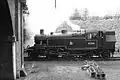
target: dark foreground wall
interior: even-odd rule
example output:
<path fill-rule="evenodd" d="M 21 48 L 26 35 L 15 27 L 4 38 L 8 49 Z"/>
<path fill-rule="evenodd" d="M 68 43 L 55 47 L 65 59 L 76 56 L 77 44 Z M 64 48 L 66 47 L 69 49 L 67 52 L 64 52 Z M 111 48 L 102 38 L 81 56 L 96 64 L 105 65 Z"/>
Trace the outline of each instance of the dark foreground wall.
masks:
<path fill-rule="evenodd" d="M 13 44 L 12 39 L 11 37 L 13 36 L 13 33 L 12 22 L 9 9 L 8 5 L 7 0 L 0 0 L 0 11 L 1 9 L 0 14 L 0 80 L 14 80 L 13 71 L 13 64 L 12 49 L 12 42 Z"/>

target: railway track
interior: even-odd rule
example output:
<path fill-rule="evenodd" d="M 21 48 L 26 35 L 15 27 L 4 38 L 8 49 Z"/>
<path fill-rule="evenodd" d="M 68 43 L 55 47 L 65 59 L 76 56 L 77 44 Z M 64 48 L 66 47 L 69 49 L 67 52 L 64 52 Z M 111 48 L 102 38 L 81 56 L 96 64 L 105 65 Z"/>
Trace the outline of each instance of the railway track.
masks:
<path fill-rule="evenodd" d="M 120 61 L 120 57 L 116 57 L 106 58 L 100 58 L 96 57 L 88 58 L 79 58 L 73 57 L 75 58 L 70 58 L 66 57 L 68 58 L 64 58 L 60 57 L 62 58 L 53 59 L 39 58 L 38 58 L 34 60 L 33 60 L 29 57 L 24 57 L 24 60 L 27 61 L 53 61 L 51 60 L 56 61 L 81 61 L 88 60 L 101 61 Z"/>
<path fill-rule="evenodd" d="M 103 61 L 101 60 L 110 61 L 115 61 L 120 60 L 120 57 L 116 57 L 106 58 L 99 58 L 93 57 L 95 58 L 90 58 L 97 61 Z"/>
<path fill-rule="evenodd" d="M 104 60 L 108 60 L 115 61 L 113 60 L 117 61 L 115 60 L 120 60 L 120 57 L 114 57 L 110 58 Z"/>

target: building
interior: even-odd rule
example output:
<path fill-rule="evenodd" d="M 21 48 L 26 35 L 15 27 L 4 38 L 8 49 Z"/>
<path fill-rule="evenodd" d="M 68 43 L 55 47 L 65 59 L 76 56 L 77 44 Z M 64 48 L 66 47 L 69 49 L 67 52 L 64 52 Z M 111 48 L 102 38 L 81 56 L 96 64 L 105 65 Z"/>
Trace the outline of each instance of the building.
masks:
<path fill-rule="evenodd" d="M 23 35 L 24 35 L 23 33 L 24 19 L 23 19 L 27 9 L 26 2 L 26 0 L 1 0 L 0 2 L 0 6 L 1 10 L 4 10 L 2 11 L 1 11 L 0 15 L 1 19 L 0 18 L 1 22 L 0 20 L 1 31 L 0 36 L 1 34 L 0 41 L 0 46 L 1 44 L 0 49 L 1 52 L 0 57 L 0 80 L 2 79 L 3 80 L 16 80 L 17 76 L 19 77 L 20 75 L 20 70 L 22 69 L 22 65 L 24 62 L 22 54 L 23 56 Z"/>

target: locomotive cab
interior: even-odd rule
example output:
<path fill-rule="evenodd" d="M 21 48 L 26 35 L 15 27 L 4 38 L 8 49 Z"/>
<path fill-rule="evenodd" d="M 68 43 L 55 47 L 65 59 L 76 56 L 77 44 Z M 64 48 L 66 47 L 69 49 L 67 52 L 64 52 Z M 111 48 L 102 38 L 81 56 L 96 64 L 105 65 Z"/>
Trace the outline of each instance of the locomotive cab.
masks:
<path fill-rule="evenodd" d="M 106 31 L 104 37 L 103 49 L 109 50 L 107 51 L 113 55 L 111 56 L 113 56 L 115 49 L 116 38 L 115 37 L 115 31 Z"/>
<path fill-rule="evenodd" d="M 115 49 L 115 45 L 116 41 L 115 36 L 115 31 L 98 31 L 98 42 L 99 46 L 98 44 L 98 50 L 97 51 L 100 55 L 100 56 L 105 58 L 113 56 Z"/>

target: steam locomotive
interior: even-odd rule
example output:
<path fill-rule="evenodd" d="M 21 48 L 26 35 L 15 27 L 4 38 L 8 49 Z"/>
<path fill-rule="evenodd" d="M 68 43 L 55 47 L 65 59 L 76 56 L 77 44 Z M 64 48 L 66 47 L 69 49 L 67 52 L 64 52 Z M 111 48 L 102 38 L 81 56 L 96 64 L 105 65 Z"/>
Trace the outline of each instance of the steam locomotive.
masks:
<path fill-rule="evenodd" d="M 40 35 L 35 35 L 34 38 L 34 42 L 35 42 L 34 46 L 28 48 L 27 51 L 30 57 L 34 59 L 38 58 L 38 56 L 44 56 L 53 58 L 57 58 L 59 56 L 63 56 L 61 57 L 68 56 L 76 56 L 90 58 L 94 56 L 105 58 L 109 58 L 110 57 L 114 54 L 115 48 L 116 39 L 115 36 L 115 31 L 106 31 L 90 30 L 82 30 L 70 32 L 68 32 L 65 30 L 61 30 L 61 33 L 52 33 L 49 35 L 44 35 L 44 30 L 40 30 Z"/>

